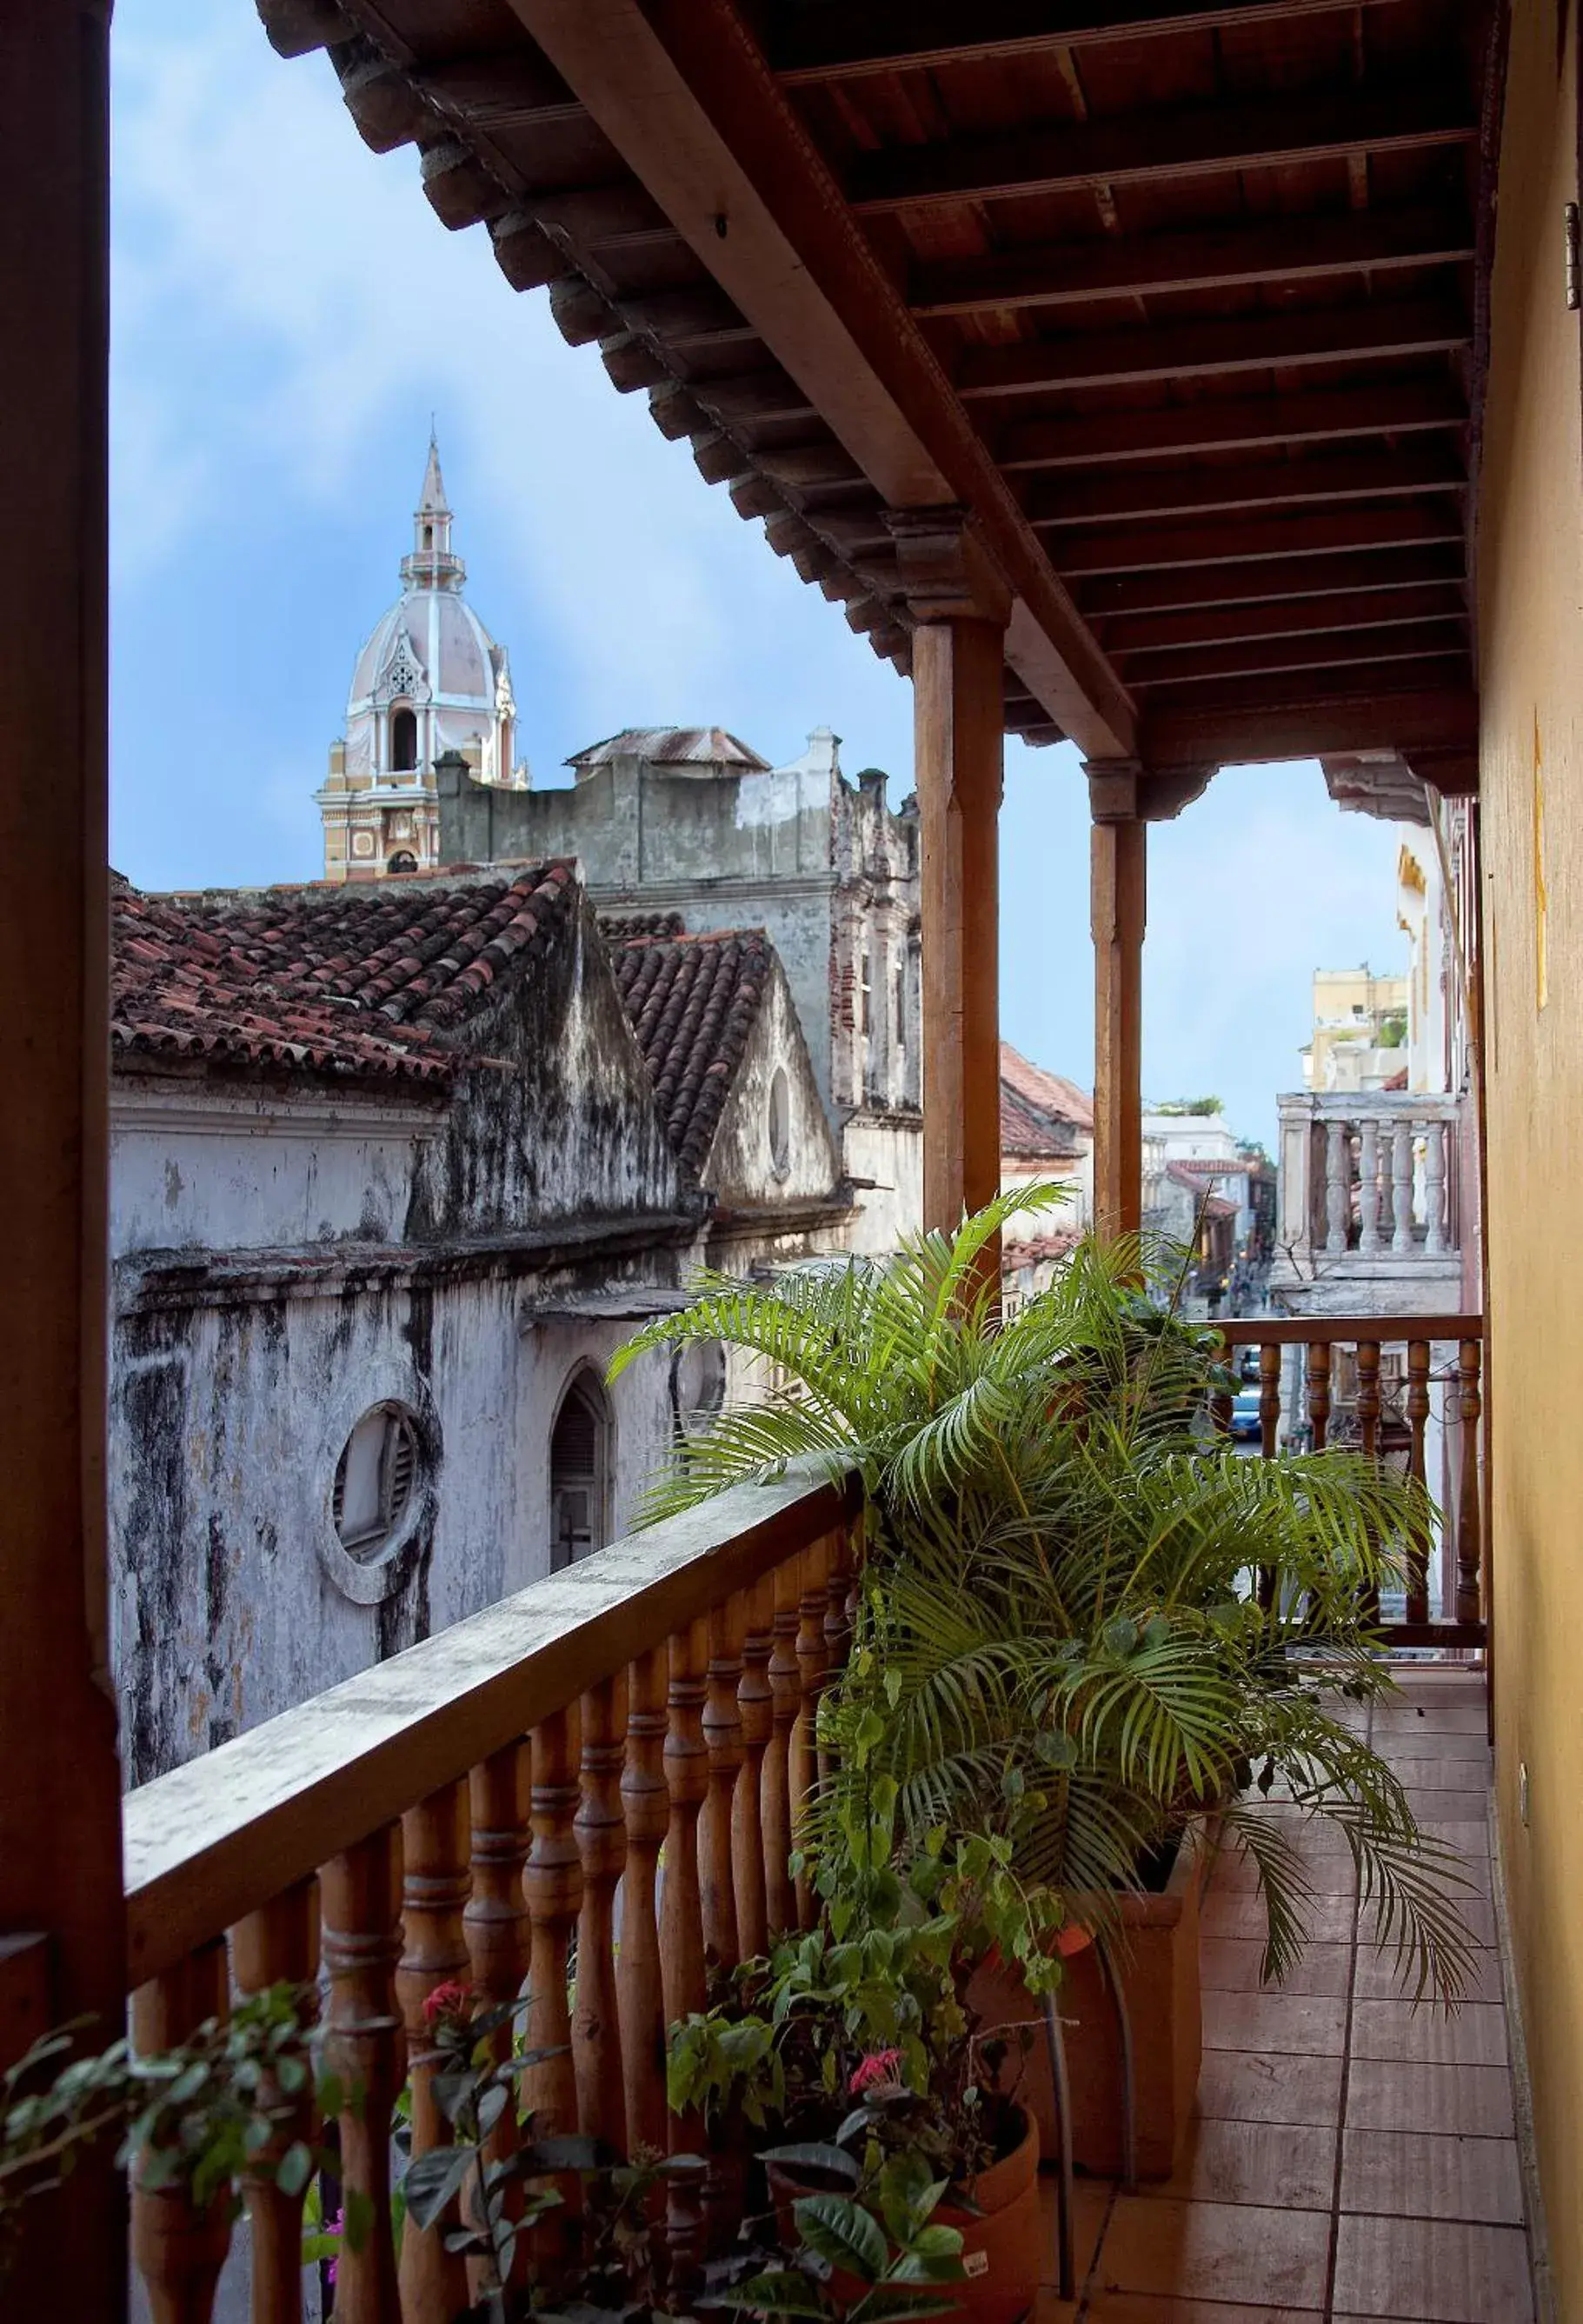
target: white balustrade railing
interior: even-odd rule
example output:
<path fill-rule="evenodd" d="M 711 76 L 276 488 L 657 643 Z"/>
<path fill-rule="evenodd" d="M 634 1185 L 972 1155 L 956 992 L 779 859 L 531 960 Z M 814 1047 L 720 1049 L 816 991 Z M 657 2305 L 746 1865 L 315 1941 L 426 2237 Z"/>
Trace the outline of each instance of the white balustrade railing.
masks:
<path fill-rule="evenodd" d="M 1336 1259 L 1351 1252 L 1364 1259 L 1450 1259 L 1459 1243 L 1450 1202 L 1455 1181 L 1457 1137 L 1463 1101 L 1451 1095 L 1393 1092 L 1371 1094 L 1290 1095 L 1281 1097 L 1281 1181 L 1279 1243 L 1296 1257 Z"/>

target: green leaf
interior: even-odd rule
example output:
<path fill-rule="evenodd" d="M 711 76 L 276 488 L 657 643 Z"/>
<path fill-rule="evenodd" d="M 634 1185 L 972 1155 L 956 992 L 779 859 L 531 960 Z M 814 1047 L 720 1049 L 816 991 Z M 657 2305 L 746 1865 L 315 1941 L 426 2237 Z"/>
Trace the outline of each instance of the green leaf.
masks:
<path fill-rule="evenodd" d="M 413 2160 L 402 2182 L 409 2214 L 419 2228 L 427 2229 L 434 2227 L 460 2191 L 477 2160 L 477 2150 L 472 2146 L 437 2147 Z"/>
<path fill-rule="evenodd" d="M 305 2190 L 315 2167 L 312 2149 L 304 2141 L 296 2141 L 288 2148 L 275 2168 L 275 2181 L 280 2189 L 290 2197 L 295 2197 Z"/>
<path fill-rule="evenodd" d="M 832 2313 L 828 2304 L 807 2277 L 791 2269 L 768 2271 L 731 2290 L 710 2293 L 709 2306 L 741 2310 L 768 2317 L 826 2319 Z"/>
<path fill-rule="evenodd" d="M 766 2163 L 775 2163 L 790 2172 L 811 2171 L 825 2172 L 856 2187 L 860 2178 L 860 2168 L 853 2157 L 838 2145 L 815 2142 L 787 2144 L 762 2150 L 758 2159 Z"/>
<path fill-rule="evenodd" d="M 885 2236 L 877 2220 L 858 2203 L 831 2193 L 804 2197 L 794 2204 L 794 2217 L 804 2242 L 816 2255 L 853 2274 L 865 2283 L 877 2282 L 883 2273 L 889 2255 Z"/>

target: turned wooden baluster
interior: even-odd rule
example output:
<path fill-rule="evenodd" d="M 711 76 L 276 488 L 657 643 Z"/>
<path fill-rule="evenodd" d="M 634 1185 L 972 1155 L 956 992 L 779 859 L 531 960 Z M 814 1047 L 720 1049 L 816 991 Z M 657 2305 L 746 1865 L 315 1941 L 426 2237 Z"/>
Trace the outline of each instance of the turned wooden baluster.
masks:
<path fill-rule="evenodd" d="M 772 1649 L 767 1669 L 772 1698 L 772 1734 L 764 1757 L 761 1808 L 768 1928 L 772 1938 L 796 1924 L 796 1899 L 789 1870 L 793 1825 L 793 1736 L 801 1708 L 801 1676 L 796 1644 L 800 1625 L 800 1561 L 794 1556 L 778 1568 L 773 1577 Z"/>
<path fill-rule="evenodd" d="M 773 1582 L 766 1576 L 747 1593 L 746 1626 L 743 1642 L 743 1675 L 738 1690 L 744 1759 L 737 1782 L 732 1827 L 733 1886 L 737 1905 L 739 1959 L 746 1960 L 764 1953 L 768 1941 L 764 1831 L 761 1806 L 766 1752 L 772 1735 L 772 1693 L 767 1672 L 772 1647 Z"/>
<path fill-rule="evenodd" d="M 665 2152 L 668 2120 L 665 2092 L 666 2026 L 656 1905 L 656 1867 L 669 1820 L 669 1802 L 662 1759 L 667 1729 L 667 1650 L 661 1645 L 635 1662 L 630 1670 L 626 1764 L 621 1784 L 626 1831 L 626 1860 L 621 1886 L 621 1937 L 617 1981 L 629 2155 Z"/>
<path fill-rule="evenodd" d="M 1325 1450 L 1331 1405 L 1331 1349 L 1329 1343 L 1315 1342 L 1307 1350 L 1307 1399 L 1312 1449 L 1317 1452 Z"/>
<path fill-rule="evenodd" d="M 745 1595 L 738 1592 L 712 1612 L 708 1623 L 709 1655 L 703 1729 L 708 1757 L 708 1791 L 699 1821 L 700 1879 L 705 1947 L 723 1969 L 734 1968 L 741 1957 L 733 1866 L 733 1810 L 741 1774 L 746 1757 L 739 1691 L 743 1676 L 743 1646 L 748 1613 Z"/>
<path fill-rule="evenodd" d="M 522 1878 L 530 1927 L 529 1995 L 527 2032 L 529 2049 L 552 2052 L 525 2072 L 521 2087 L 537 2136 L 568 2134 L 576 2127 L 577 2102 L 567 1990 L 569 1949 L 581 1903 L 581 1863 L 574 1822 L 580 1798 L 576 1749 L 570 1716 L 563 1711 L 540 1722 L 531 1732 L 530 1849 Z"/>
<path fill-rule="evenodd" d="M 340 2171 L 345 2203 L 366 2206 L 368 2230 L 359 2247 L 345 2237 L 338 2262 L 336 2324 L 400 2324 L 400 2297 L 391 2218 L 391 2129 L 393 2108 L 405 2080 L 405 2046 L 392 1978 L 402 1947 L 397 1917 L 401 1883 L 400 1830 L 387 1826 L 330 1861 L 320 1873 L 322 1950 L 329 1986 L 327 2060 L 341 2079 L 350 2099 L 339 2116 Z"/>
<path fill-rule="evenodd" d="M 621 1785 L 625 1750 L 627 1685 L 624 1674 L 603 1681 L 581 1699 L 582 1796 L 575 1824 L 582 1873 L 582 1903 L 578 1920 L 573 2046 L 579 2128 L 619 2153 L 625 2148 L 625 2102 L 615 1964 L 614 1898 L 627 1853 Z"/>
<path fill-rule="evenodd" d="M 305 2091 L 279 2126 L 260 2160 L 261 2168 L 246 2176 L 244 2186 L 250 2226 L 252 2324 L 300 2324 L 302 2313 L 302 2215 L 308 2182 L 293 2195 L 277 2184 L 273 2167 L 295 2141 L 313 2141 L 316 2126 L 312 2091 Z M 231 1933 L 232 1965 L 238 1993 L 246 1997 L 281 1983 L 308 1988 L 318 1974 L 318 1883 L 300 1882 L 240 1923 Z M 277 2088 L 264 2093 L 271 2106 L 283 2102 Z"/>
<path fill-rule="evenodd" d="M 1459 1622 L 1477 1623 L 1481 1616 L 1481 1501 L 1479 1467 L 1479 1424 L 1482 1412 L 1481 1380 L 1481 1346 L 1479 1341 L 1467 1338 L 1459 1342 L 1459 1362 L 1461 1453 L 1456 1558 L 1457 1567 L 1456 1618 Z"/>
<path fill-rule="evenodd" d="M 1261 1457 L 1267 1462 L 1276 1458 L 1281 1405 L 1282 1349 L 1276 1344 L 1260 1346 L 1259 1354 Z M 1274 1609 L 1278 1579 L 1273 1567 L 1260 1567 L 1257 1579 L 1258 1603 L 1267 1612 Z"/>
<path fill-rule="evenodd" d="M 153 2324 L 209 2324 L 216 2290 L 232 2237 L 224 2188 L 205 2210 L 198 2210 L 181 2187 L 149 2190 L 134 2184 L 132 2201 L 132 2249 L 145 2285 Z M 189 1955 L 174 1969 L 139 1988 L 133 1999 L 133 2042 L 138 2052 L 146 2055 L 171 2049 L 195 2033 L 204 2022 L 227 2015 L 228 1989 L 225 1948 L 217 1940 Z M 69 2271 L 69 2251 L 60 2255 L 63 2282 Z"/>
<path fill-rule="evenodd" d="M 1408 1475 L 1421 1489 L 1426 1485 L 1425 1431 L 1431 1409 L 1431 1348 L 1427 1342 L 1413 1341 L 1408 1343 L 1406 1413 L 1410 1432 Z M 1409 1624 L 1429 1621 L 1428 1583 L 1429 1537 L 1423 1526 L 1414 1526 L 1407 1552 L 1407 1582 L 1405 1616 Z"/>
<path fill-rule="evenodd" d="M 799 1711 L 792 1738 L 790 1783 L 794 1846 L 804 1846 L 805 1811 L 817 1782 L 817 1711 L 826 1670 L 824 1620 L 828 1600 L 829 1542 L 823 1538 L 805 1547 L 800 1557 L 801 1582 L 796 1648 L 799 1675 Z M 816 1913 L 816 1897 L 809 1877 L 803 1871 L 795 1882 L 798 1925 L 811 1928 Z"/>
<path fill-rule="evenodd" d="M 709 1785 L 709 1761 L 703 1720 L 710 1628 L 704 1618 L 672 1637 L 668 1644 L 668 1718 L 663 1757 L 669 1802 L 661 1897 L 661 1964 L 665 2016 L 667 2025 L 704 2008 L 706 2001 L 706 1974 L 698 1855 L 698 1819 Z M 678 2181 L 672 2185 L 667 2210 L 672 2288 L 684 2291 L 695 2285 L 704 2254 L 698 2215 L 689 2191 Z M 704 2130 L 696 2116 L 668 2116 L 669 2145 L 672 2153 L 700 2153 Z"/>
<path fill-rule="evenodd" d="M 471 1894 L 463 1916 L 473 1980 L 483 2006 L 492 2010 L 519 2002 L 529 1968 L 530 1928 L 522 1880 L 531 1839 L 528 1808 L 530 1751 L 525 1739 L 504 1748 L 472 1770 L 469 1779 L 472 1873 Z M 502 2161 L 515 2152 L 521 2142 L 515 2092 L 485 2144 L 490 2162 Z M 499 2025 L 490 2041 L 493 2055 L 502 2061 L 510 2054 L 519 2018 Z M 521 2183 L 513 2181 L 506 2201 L 511 2217 L 521 2216 Z M 482 2297 L 485 2280 L 478 2260 L 468 2264 L 474 2298 Z M 528 2249 L 520 2245 L 513 2274 L 520 2276 L 527 2265 Z"/>
<path fill-rule="evenodd" d="M 1216 1389 L 1210 1401 L 1210 1418 L 1215 1434 L 1223 1440 L 1229 1438 L 1235 1390 L 1231 1385 L 1226 1385 Z M 1219 1351 L 1219 1364 L 1229 1373 L 1234 1373 L 1238 1360 L 1235 1342 L 1222 1336 Z"/>
<path fill-rule="evenodd" d="M 852 1612 L 850 1600 L 855 1576 L 854 1545 L 851 1528 L 844 1525 L 830 1536 L 827 1545 L 827 1586 L 824 1628 L 825 1653 L 824 1684 L 829 1687 L 846 1667 L 852 1635 Z M 833 1768 L 828 1749 L 822 1741 L 817 1751 L 817 1773 L 821 1786 L 830 1782 Z"/>
<path fill-rule="evenodd" d="M 1377 1342 L 1359 1342 L 1356 1348 L 1358 1382 L 1356 1408 L 1359 1427 L 1361 1451 L 1365 1459 L 1377 1465 L 1381 1401 L 1379 1381 L 1381 1351 Z M 1378 1589 L 1371 1583 L 1361 1593 L 1364 1618 L 1373 1625 L 1379 1620 Z"/>
<path fill-rule="evenodd" d="M 407 2043 L 411 2098 L 411 2152 L 414 2158 L 453 2141 L 452 2129 L 434 2098 L 433 2082 L 439 2061 L 424 2006 L 438 1987 L 467 1983 L 471 1969 L 463 1914 L 471 1894 L 466 1785 L 457 1781 L 428 1796 L 402 1818 L 402 1913 L 404 1944 L 394 1978 Z M 398 2273 L 403 2308 L 408 2318 L 441 2320 L 457 2316 L 468 2306 L 467 2270 L 461 2255 L 446 2251 L 444 2236 L 460 2223 L 455 2206 L 437 2226 L 420 2231 L 409 2216 L 403 2222 Z"/>

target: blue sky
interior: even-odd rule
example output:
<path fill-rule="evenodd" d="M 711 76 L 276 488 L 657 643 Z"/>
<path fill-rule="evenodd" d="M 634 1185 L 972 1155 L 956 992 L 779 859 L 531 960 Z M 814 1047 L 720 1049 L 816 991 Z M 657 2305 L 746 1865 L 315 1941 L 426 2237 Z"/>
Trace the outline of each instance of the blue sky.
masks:
<path fill-rule="evenodd" d="M 473 604 L 511 654 L 521 748 L 538 779 L 555 779 L 569 752 L 630 723 L 720 723 L 780 761 L 822 723 L 842 734 L 846 770 L 883 765 L 897 801 L 911 786 L 910 689 L 845 624 L 649 421 L 642 398 L 616 395 L 593 350 L 566 347 L 539 294 L 511 293 L 481 231 L 448 235 L 423 200 L 411 152 L 375 158 L 360 143 L 322 56 L 282 63 L 268 46 L 247 0 L 120 0 L 113 23 L 114 203 L 112 829 L 116 866 L 144 886 L 251 884 L 315 875 L 321 859 L 314 791 L 340 724 L 355 649 L 394 594 L 434 412 Z M 1180 822 L 1152 833 L 1144 1072 L 1151 1095 L 1221 1093 L 1239 1129 L 1269 1138 L 1276 1090 L 1295 1086 L 1315 965 L 1396 962 L 1393 830 L 1336 811 L 1315 766 L 1223 771 Z M 1086 798 L 1074 752 L 1008 746 L 1002 835 L 1002 1019 L 1005 1036 L 1038 1061 L 1086 1082 L 1092 1061 Z"/>

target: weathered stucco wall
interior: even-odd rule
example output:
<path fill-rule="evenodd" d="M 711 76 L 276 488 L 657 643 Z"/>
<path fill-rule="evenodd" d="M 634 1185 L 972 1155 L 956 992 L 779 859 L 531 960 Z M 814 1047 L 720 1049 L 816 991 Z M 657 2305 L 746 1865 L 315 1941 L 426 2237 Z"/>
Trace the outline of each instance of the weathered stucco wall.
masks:
<path fill-rule="evenodd" d="M 1578 318 L 1564 306 L 1560 246 L 1563 204 L 1577 198 L 1577 10 L 1560 72 L 1555 0 L 1514 8 L 1493 296 L 1492 359 L 1479 523 L 1482 818 L 1487 1078 L 1495 1657 L 1500 1833 L 1532 2072 L 1537 2137 L 1561 2319 L 1583 2319 L 1583 1733 L 1578 1673 L 1583 1628 L 1583 1434 L 1577 1426 L 1577 1351 L 1583 1308 L 1583 1250 L 1577 1232 L 1579 1157 L 1583 1153 L 1583 410 Z M 1530 1817 L 1519 1814 L 1520 1768 L 1529 1775 Z"/>
<path fill-rule="evenodd" d="M 110 1498 L 115 1549 L 113 1626 L 127 1781 L 142 1782 L 345 1678 L 550 1571 L 549 1437 L 563 1391 L 580 1365 L 600 1373 L 630 1326 L 601 1321 L 521 1323 L 533 1293 L 518 1280 L 495 1279 L 134 1311 L 118 1319 L 112 1391 Z M 343 1446 L 359 1416 L 382 1401 L 398 1401 L 419 1416 L 422 1450 L 412 1519 L 388 1558 L 349 1572 L 331 1517 L 331 1489 Z M 634 1366 L 609 1393 L 612 1434 L 610 1530 L 624 1526 L 667 1444 L 670 1416 L 664 1365 Z"/>
<path fill-rule="evenodd" d="M 766 1205 L 829 1195 L 841 1175 L 841 1165 L 786 977 L 778 966 L 772 973 L 701 1175 L 722 1210 L 742 1205 Z M 785 1074 L 786 1132 L 784 1167 L 778 1169 L 771 1120 L 773 1086 L 777 1074 Z"/>

